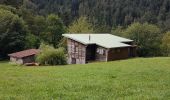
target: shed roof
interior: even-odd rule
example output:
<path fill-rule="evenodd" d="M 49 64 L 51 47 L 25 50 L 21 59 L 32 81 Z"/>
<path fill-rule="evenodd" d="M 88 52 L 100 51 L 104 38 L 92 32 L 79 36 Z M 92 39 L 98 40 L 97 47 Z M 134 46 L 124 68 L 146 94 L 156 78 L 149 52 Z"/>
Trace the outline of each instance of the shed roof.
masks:
<path fill-rule="evenodd" d="M 22 58 L 34 55 L 38 54 L 40 51 L 41 50 L 36 49 L 29 49 L 27 50 L 26 50 L 14 53 L 10 54 L 8 54 L 8 56 L 18 58 Z"/>
<path fill-rule="evenodd" d="M 107 48 L 114 48 L 123 47 L 127 47 L 132 46 L 124 43 L 125 42 L 132 42 L 133 40 L 128 39 L 121 37 L 113 35 L 107 33 L 97 34 L 89 34 L 85 33 L 87 34 L 63 34 L 63 36 L 71 39 L 81 43 L 86 44 L 84 45 L 94 44 Z"/>

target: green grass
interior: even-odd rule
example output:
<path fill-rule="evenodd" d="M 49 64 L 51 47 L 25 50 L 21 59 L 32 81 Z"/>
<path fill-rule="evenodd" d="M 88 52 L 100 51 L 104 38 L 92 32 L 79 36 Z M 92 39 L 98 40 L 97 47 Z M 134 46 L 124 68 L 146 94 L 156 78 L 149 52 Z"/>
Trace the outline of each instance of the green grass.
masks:
<path fill-rule="evenodd" d="M 0 100 L 71 100 L 103 100 L 111 100 L 115 99 L 122 100 L 126 99 L 131 100 L 139 100 L 137 99 L 146 100 L 170 100 L 170 58 L 138 58 L 136 59 L 124 60 L 105 63 L 98 63 L 83 65 L 75 65 L 43 67 L 28 67 L 12 65 L 7 62 L 0 62 Z"/>

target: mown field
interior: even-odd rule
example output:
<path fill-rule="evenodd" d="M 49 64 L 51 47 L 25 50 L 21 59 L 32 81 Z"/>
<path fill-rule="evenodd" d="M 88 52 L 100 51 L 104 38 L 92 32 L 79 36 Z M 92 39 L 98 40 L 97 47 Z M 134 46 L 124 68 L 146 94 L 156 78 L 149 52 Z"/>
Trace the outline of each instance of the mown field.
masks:
<path fill-rule="evenodd" d="M 105 63 L 104 62 L 100 63 L 96 63 L 84 65 L 76 65 L 58 66 L 44 67 L 46 66 L 38 67 L 31 67 L 19 66 L 13 65 L 7 62 L 0 62 L 0 100 L 115 100 L 113 99 L 124 100 L 170 100 L 170 58 L 138 58 L 136 59 L 124 60 L 120 61 L 116 61 Z"/>

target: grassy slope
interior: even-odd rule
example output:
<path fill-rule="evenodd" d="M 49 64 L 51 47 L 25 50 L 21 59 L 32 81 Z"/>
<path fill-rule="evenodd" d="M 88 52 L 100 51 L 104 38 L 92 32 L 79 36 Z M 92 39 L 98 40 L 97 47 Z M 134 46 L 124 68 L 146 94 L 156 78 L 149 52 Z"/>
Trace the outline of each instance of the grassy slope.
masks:
<path fill-rule="evenodd" d="M 76 100 L 85 99 L 94 99 L 98 100 L 113 99 L 113 98 L 118 99 L 130 99 L 128 100 L 137 99 L 161 99 L 163 100 L 170 99 L 170 58 L 137 58 L 139 59 L 134 59 L 122 61 L 118 61 L 106 63 L 99 63 L 84 65 L 72 65 L 56 67 L 33 67 L 13 66 L 7 63 L 3 62 L 0 63 L 0 99 L 4 100 L 9 99 L 9 100 L 13 99 L 24 100 L 37 100 L 67 99 L 78 99 Z"/>

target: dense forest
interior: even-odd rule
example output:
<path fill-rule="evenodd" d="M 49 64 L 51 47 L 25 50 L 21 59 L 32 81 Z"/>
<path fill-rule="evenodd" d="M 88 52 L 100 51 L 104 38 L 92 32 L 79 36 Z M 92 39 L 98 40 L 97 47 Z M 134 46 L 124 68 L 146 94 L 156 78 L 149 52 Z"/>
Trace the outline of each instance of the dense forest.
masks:
<path fill-rule="evenodd" d="M 138 52 L 140 56 L 159 56 L 165 55 L 167 56 L 170 49 L 169 43 L 170 27 L 170 0 L 0 0 L 0 35 L 0 58 L 2 58 L 9 53 L 20 50 L 28 48 L 38 48 L 42 42 L 48 43 L 49 44 L 56 48 L 63 46 L 64 40 L 61 35 L 66 32 L 74 32 L 78 33 L 85 32 L 102 33 L 106 32 L 134 39 L 139 48 Z M 146 43 L 144 45 L 143 40 L 145 40 L 144 42 L 151 42 L 150 46 Z M 140 38 L 135 36 L 140 33 Z M 155 52 L 150 53 L 151 50 Z M 164 49 L 162 52 L 162 47 Z"/>
<path fill-rule="evenodd" d="M 30 0 L 28 4 L 28 1 L 26 4 L 29 9 L 34 9 L 38 14 L 45 15 L 52 13 L 56 13 L 58 15 L 64 20 L 66 24 L 68 24 L 74 20 L 76 18 L 80 16 L 88 16 L 89 19 L 92 24 L 101 26 L 102 25 L 109 27 L 115 27 L 119 25 L 127 26 L 128 25 L 134 22 L 148 22 L 154 24 L 160 25 L 166 29 L 170 28 L 170 0 Z"/>
<path fill-rule="evenodd" d="M 165 28 L 165 29 L 169 29 L 170 27 L 170 0 L 1 0 L 1 3 L 8 4 L 18 8 L 22 5 L 24 5 L 26 9 L 32 10 L 34 14 L 43 15 L 45 16 L 49 14 L 54 13 L 58 15 L 62 18 L 66 25 L 69 25 L 72 21 L 80 16 L 87 16 L 91 23 L 95 25 L 111 27 L 122 26 L 126 26 L 134 22 L 147 22 L 158 25 Z"/>

